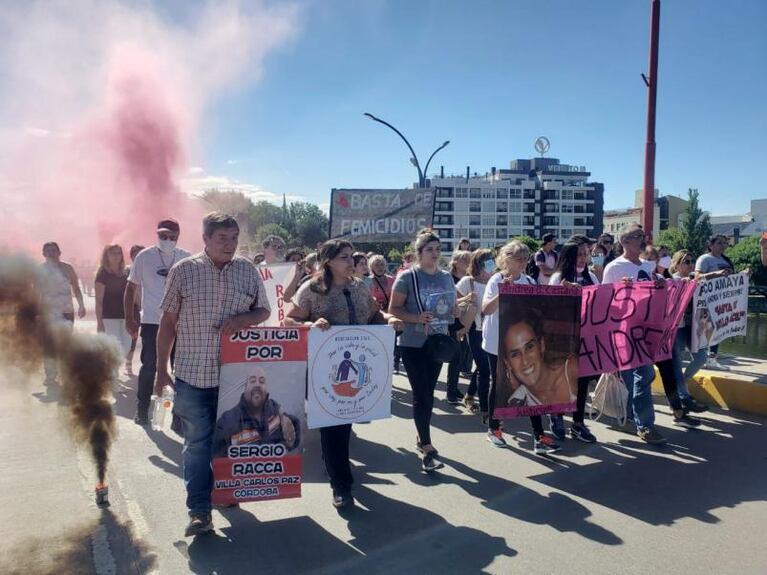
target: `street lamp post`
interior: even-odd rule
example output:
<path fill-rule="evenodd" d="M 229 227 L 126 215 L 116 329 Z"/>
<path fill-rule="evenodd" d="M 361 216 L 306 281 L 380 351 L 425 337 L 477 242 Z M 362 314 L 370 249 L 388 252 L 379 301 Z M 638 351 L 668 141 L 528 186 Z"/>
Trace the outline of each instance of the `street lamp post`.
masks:
<path fill-rule="evenodd" d="M 648 96 L 645 161 L 643 192 L 643 226 L 645 233 L 651 236 L 653 231 L 654 192 L 655 188 L 655 168 L 656 146 L 655 136 L 656 114 L 656 103 L 658 76 L 659 25 L 661 4 L 660 0 L 651 0 L 651 18 L 649 64 L 649 77 L 641 74 L 648 89 Z"/>
<path fill-rule="evenodd" d="M 418 172 L 419 180 L 419 187 L 424 188 L 429 165 L 432 159 L 437 153 L 448 145 L 451 141 L 446 141 L 432 153 L 427 162 L 424 170 L 422 170 L 416 154 L 413 148 L 409 142 L 399 130 L 389 123 L 367 112 L 363 114 L 372 120 L 373 120 L 386 126 L 396 133 L 404 142 L 407 146 L 411 154 L 410 162 L 415 166 Z"/>

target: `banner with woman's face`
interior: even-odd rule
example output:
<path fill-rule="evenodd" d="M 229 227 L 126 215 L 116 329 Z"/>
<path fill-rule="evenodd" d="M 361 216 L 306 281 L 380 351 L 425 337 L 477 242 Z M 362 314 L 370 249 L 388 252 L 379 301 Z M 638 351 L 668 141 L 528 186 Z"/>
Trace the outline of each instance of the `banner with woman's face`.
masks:
<path fill-rule="evenodd" d="M 494 417 L 501 419 L 550 413 L 572 412 L 576 409 L 578 350 L 580 339 L 580 320 L 581 298 L 579 289 L 553 286 L 502 284 L 500 288 L 499 313 L 499 352 Z"/>

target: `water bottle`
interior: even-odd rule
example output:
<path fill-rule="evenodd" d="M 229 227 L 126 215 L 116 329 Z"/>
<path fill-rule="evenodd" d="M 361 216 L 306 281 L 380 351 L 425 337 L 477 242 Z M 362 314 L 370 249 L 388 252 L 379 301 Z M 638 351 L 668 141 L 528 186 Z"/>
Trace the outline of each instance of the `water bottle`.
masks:
<path fill-rule="evenodd" d="M 175 391 L 169 386 L 164 386 L 162 396 L 152 395 L 151 402 L 151 423 L 152 429 L 157 431 L 162 430 L 166 427 L 166 423 L 170 422 L 170 414 L 173 406 Z"/>

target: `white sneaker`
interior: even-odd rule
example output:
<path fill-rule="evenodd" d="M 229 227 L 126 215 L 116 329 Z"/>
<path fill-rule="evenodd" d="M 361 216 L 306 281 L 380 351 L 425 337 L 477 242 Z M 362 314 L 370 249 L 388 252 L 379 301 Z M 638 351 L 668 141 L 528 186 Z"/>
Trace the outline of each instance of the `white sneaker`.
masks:
<path fill-rule="evenodd" d="M 728 371 L 730 368 L 718 362 L 717 358 L 709 358 L 706 363 L 704 367 L 708 369 L 712 369 L 724 371 Z"/>

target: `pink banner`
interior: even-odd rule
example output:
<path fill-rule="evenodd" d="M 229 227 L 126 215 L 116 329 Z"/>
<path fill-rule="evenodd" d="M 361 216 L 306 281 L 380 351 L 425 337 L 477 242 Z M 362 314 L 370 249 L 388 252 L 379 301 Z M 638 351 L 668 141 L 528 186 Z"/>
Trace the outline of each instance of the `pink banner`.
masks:
<path fill-rule="evenodd" d="M 578 373 L 580 377 L 625 370 L 670 358 L 678 326 L 695 290 L 695 282 L 669 279 L 660 289 L 651 282 L 638 282 L 628 285 L 622 283 L 587 287 L 582 290 L 580 343 Z"/>

